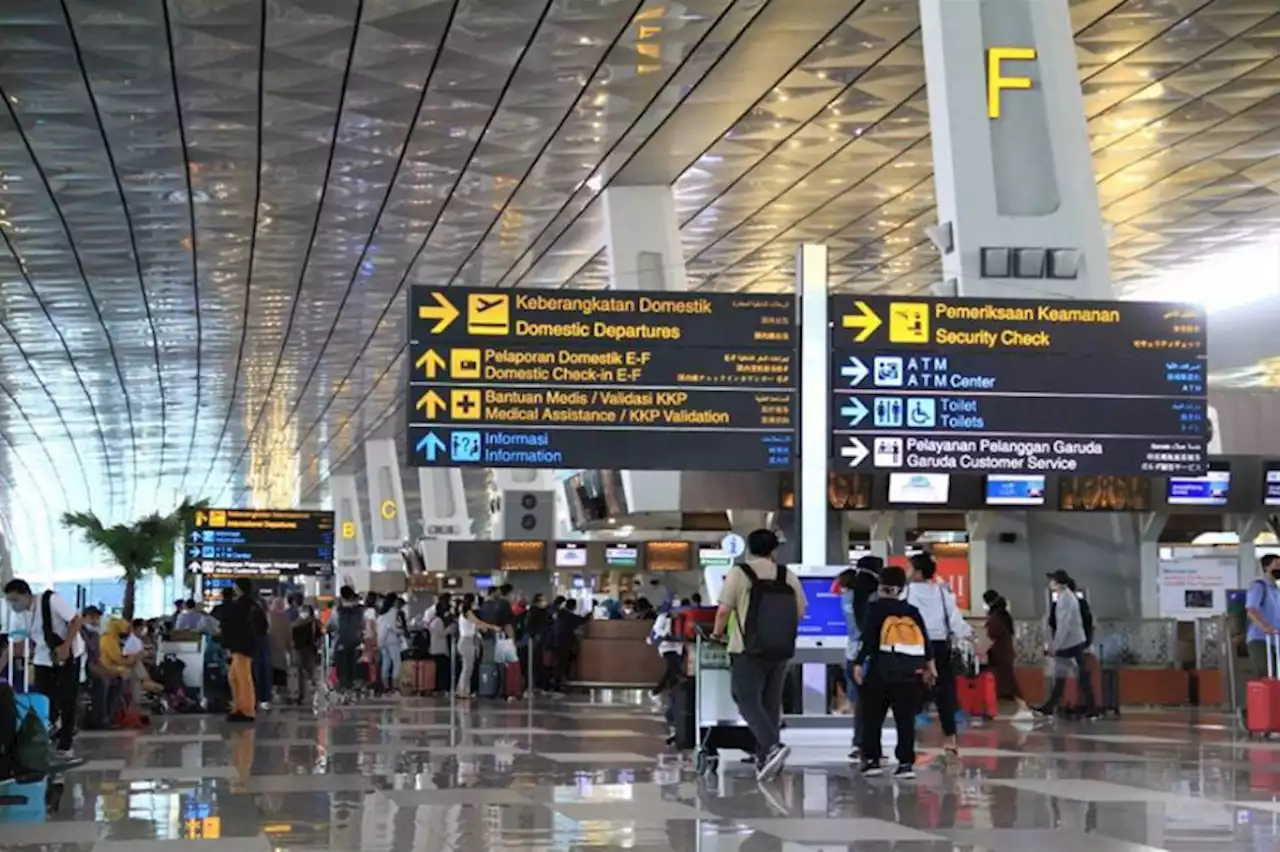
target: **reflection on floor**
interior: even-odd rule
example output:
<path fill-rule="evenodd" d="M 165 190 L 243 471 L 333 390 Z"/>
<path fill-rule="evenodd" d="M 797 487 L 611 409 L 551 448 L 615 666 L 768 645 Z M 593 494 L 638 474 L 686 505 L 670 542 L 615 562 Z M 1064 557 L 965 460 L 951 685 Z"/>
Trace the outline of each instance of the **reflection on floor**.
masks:
<path fill-rule="evenodd" d="M 77 744 L 87 762 L 48 790 L 52 814 L 37 796 L 28 807 L 0 809 L 0 848 L 25 852 L 177 852 L 182 844 L 197 852 L 284 850 L 360 850 L 364 852 L 613 849 L 724 852 L 831 850 L 918 852 L 1142 852 L 1146 850 L 1271 850 L 1280 848 L 1280 743 L 1248 743 L 1221 716 L 1136 712 L 1119 721 L 1034 728 L 998 723 L 965 731 L 963 764 L 946 768 L 939 759 L 937 731 L 926 733 L 923 766 L 916 781 L 856 778 L 844 761 L 846 735 L 798 734 L 792 764 L 780 779 L 764 787 L 727 755 L 721 777 L 699 780 L 687 759 L 663 752 L 661 723 L 652 708 L 629 696 L 601 694 L 591 698 L 458 708 L 431 699 L 389 700 L 340 709 L 322 720 L 298 711 L 272 711 L 250 727 L 233 727 L 214 717 L 184 716 L 159 719 L 150 732 L 85 735 Z"/>

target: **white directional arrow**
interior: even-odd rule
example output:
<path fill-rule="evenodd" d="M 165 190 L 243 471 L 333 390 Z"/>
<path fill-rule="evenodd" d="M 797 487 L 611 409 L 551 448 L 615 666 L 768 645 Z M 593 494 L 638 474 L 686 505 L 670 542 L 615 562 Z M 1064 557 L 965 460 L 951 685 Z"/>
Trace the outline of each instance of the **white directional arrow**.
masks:
<path fill-rule="evenodd" d="M 847 446 L 840 448 L 840 456 L 849 460 L 848 464 L 850 468 L 857 467 L 869 454 L 869 450 L 858 437 L 849 437 Z"/>
<path fill-rule="evenodd" d="M 847 404 L 841 407 L 840 412 L 841 416 L 848 418 L 850 427 L 857 427 L 867 415 L 869 411 L 862 402 L 856 397 L 852 397 Z"/>
<path fill-rule="evenodd" d="M 848 379 L 850 388 L 857 386 L 869 375 L 869 370 L 861 360 L 855 356 L 848 357 L 848 365 L 841 367 L 840 373 L 842 377 Z"/>

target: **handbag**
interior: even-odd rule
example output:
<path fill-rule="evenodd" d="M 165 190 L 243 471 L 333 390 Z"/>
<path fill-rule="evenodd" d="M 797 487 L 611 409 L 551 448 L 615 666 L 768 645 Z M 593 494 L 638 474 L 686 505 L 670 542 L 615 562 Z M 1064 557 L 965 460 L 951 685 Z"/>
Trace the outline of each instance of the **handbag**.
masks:
<path fill-rule="evenodd" d="M 949 651 L 949 657 L 948 664 L 952 673 L 958 677 L 967 677 L 970 669 L 970 662 L 966 653 L 957 646 L 955 634 L 951 631 L 950 617 L 951 613 L 947 604 L 944 589 L 937 587 L 940 597 L 944 614 L 944 619 L 947 629 L 947 639 Z"/>
<path fill-rule="evenodd" d="M 518 662 L 518 653 L 514 641 L 507 637 L 500 637 L 495 641 L 494 650 L 494 662 L 498 664 L 508 664 Z"/>

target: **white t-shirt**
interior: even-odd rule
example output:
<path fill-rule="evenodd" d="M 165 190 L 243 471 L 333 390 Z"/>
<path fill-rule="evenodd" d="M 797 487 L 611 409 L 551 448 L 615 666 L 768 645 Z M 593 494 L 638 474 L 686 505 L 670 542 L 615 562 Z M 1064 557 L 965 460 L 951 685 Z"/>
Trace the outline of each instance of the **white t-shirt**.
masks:
<path fill-rule="evenodd" d="M 477 627 L 475 623 L 469 615 L 464 615 L 459 618 L 459 636 L 463 639 L 474 638 L 477 634 Z"/>
<path fill-rule="evenodd" d="M 123 646 L 122 653 L 126 656 L 130 656 L 141 653 L 145 648 L 143 641 L 136 635 L 131 633 L 127 638 Z"/>
<path fill-rule="evenodd" d="M 33 595 L 31 606 L 26 613 L 16 613 L 16 620 L 25 630 L 34 651 L 30 658 L 33 664 L 39 666 L 52 666 L 54 662 L 45 640 L 43 621 L 43 592 Z M 73 606 L 57 593 L 50 595 L 49 605 L 53 632 L 56 636 L 65 637 L 69 622 L 78 615 Z M 72 644 L 71 655 L 80 658 L 85 652 L 85 644 L 82 636 L 78 634 Z"/>

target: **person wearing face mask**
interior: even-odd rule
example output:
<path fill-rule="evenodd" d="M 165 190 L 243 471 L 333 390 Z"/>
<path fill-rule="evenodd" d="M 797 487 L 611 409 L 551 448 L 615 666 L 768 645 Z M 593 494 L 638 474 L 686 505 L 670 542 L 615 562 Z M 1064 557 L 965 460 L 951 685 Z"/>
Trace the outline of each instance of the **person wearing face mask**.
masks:
<path fill-rule="evenodd" d="M 34 686 L 36 691 L 47 696 L 50 702 L 50 724 L 57 726 L 57 757 L 59 761 L 74 760 L 73 750 L 80 671 L 85 652 L 81 617 L 65 598 L 50 589 L 36 597 L 27 581 L 14 579 L 6 584 L 3 591 L 10 608 L 27 633 L 31 661 L 34 665 Z"/>
<path fill-rule="evenodd" d="M 995 676 L 996 692 L 999 699 L 1016 702 L 1016 712 L 1012 718 L 1017 721 L 1030 720 L 1033 716 L 1031 709 L 1021 695 L 1015 673 L 1014 623 L 1008 608 L 1007 600 L 992 588 L 983 594 L 983 607 L 987 614 L 985 625 L 986 640 L 985 645 L 986 667 Z"/>
<path fill-rule="evenodd" d="M 1280 635 L 1280 588 L 1276 587 L 1280 579 L 1280 556 L 1268 554 L 1259 559 L 1260 574 L 1249 586 L 1246 596 L 1246 616 L 1248 620 L 1246 635 L 1246 647 L 1248 658 L 1248 668 L 1247 677 L 1239 678 L 1240 712 L 1245 713 L 1244 684 L 1250 680 L 1262 680 L 1268 676 L 1267 656 L 1268 652 L 1267 642 L 1276 640 L 1268 638 Z"/>
<path fill-rule="evenodd" d="M 110 709 L 113 705 L 111 698 L 111 686 L 119 679 L 112 676 L 101 663 L 101 627 L 102 611 L 94 606 L 89 606 L 82 611 L 82 632 L 85 642 L 87 666 L 91 679 L 90 702 L 85 728 L 93 730 L 107 729 L 110 718 Z"/>
<path fill-rule="evenodd" d="M 231 590 L 232 600 L 221 609 L 221 626 L 220 641 L 231 657 L 228 678 L 231 691 L 232 709 L 226 720 L 230 722 L 251 722 L 255 720 L 257 704 L 253 672 L 253 661 L 259 643 L 265 632 L 258 623 L 262 618 L 261 610 L 254 598 L 251 581 L 246 578 L 238 578 Z"/>

